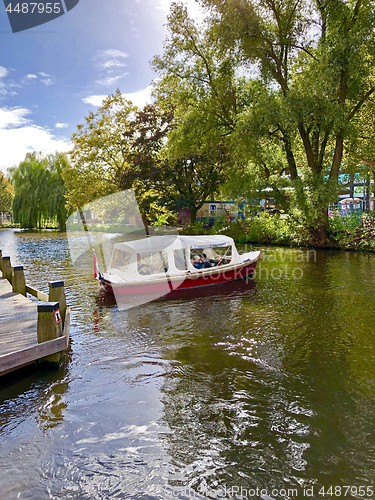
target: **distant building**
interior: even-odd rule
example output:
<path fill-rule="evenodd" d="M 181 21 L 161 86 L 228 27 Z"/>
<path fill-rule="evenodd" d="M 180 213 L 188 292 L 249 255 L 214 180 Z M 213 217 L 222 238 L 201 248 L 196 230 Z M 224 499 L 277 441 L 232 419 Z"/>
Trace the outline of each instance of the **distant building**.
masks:
<path fill-rule="evenodd" d="M 353 198 L 348 197 L 343 199 L 339 201 L 340 211 L 340 212 L 344 213 L 353 212 L 362 212 L 363 210 L 363 200 L 357 197 Z"/>
<path fill-rule="evenodd" d="M 197 222 L 203 222 L 210 225 L 214 224 L 214 222 L 221 219 L 230 222 L 235 222 L 240 219 L 244 219 L 245 215 L 243 210 L 243 206 L 231 201 L 217 201 L 213 200 L 204 202 L 203 206 L 197 211 Z"/>
<path fill-rule="evenodd" d="M 13 224 L 13 213 L 11 212 L 7 212 L 5 213 L 0 213 L 0 226 L 2 225 Z"/>
<path fill-rule="evenodd" d="M 342 214 L 346 215 L 353 212 L 362 212 L 368 209 L 371 210 L 375 210 L 375 197 L 371 196 L 364 195 L 363 193 L 355 193 L 351 198 L 350 194 L 343 194 L 339 195 L 338 203 L 329 205 L 329 211 L 339 210 Z"/>

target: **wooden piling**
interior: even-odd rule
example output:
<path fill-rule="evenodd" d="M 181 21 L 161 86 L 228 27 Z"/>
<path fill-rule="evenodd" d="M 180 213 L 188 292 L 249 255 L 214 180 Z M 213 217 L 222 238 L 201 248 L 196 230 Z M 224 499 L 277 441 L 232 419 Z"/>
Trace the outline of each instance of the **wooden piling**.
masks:
<path fill-rule="evenodd" d="M 43 302 L 38 304 L 37 308 L 38 312 L 37 329 L 37 333 L 38 343 L 46 342 L 62 336 L 62 322 L 58 302 Z M 59 352 L 51 355 L 42 360 L 55 364 L 59 364 L 63 353 Z"/>
<path fill-rule="evenodd" d="M 0 270 L 2 273 L 2 251 L 0 248 Z"/>
<path fill-rule="evenodd" d="M 12 269 L 10 260 L 10 256 L 2 256 L 2 271 L 3 277 L 7 279 L 11 284 L 12 282 Z"/>
<path fill-rule="evenodd" d="M 64 288 L 64 281 L 50 281 L 49 284 L 49 302 L 58 302 L 63 325 L 65 323 L 66 307 L 66 298 Z"/>
<path fill-rule="evenodd" d="M 0 377 L 31 364 L 42 362 L 58 365 L 63 358 L 63 353 L 68 348 L 69 340 L 70 319 L 71 315 L 70 309 L 66 304 L 63 282 L 51 282 L 50 287 L 51 298 L 59 296 L 59 300 L 50 300 L 48 295 L 25 283 L 23 270 L 23 266 L 16 266 L 12 268 L 10 262 L 10 257 L 3 257 L 0 250 L 0 268 L 2 268 L 2 277 L 0 274 Z M 27 292 L 42 301 L 37 304 L 26 297 Z M 60 314 L 59 305 L 60 299 L 65 321 L 64 325 Z"/>
<path fill-rule="evenodd" d="M 13 269 L 12 278 L 12 289 L 14 293 L 18 293 L 23 295 L 26 296 L 26 285 L 24 273 L 23 266 L 15 266 L 11 269 Z"/>

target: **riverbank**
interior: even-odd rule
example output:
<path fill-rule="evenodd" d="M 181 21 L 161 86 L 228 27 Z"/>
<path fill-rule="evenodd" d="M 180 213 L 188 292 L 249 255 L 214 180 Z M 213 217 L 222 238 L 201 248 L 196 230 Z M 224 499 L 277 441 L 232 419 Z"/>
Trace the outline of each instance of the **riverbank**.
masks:
<path fill-rule="evenodd" d="M 197 223 L 184 228 L 177 228 L 180 234 L 191 235 L 207 234 L 207 235 L 220 233 L 232 237 L 236 243 L 246 243 L 268 245 L 274 245 L 312 248 L 307 228 L 289 217 L 281 218 L 276 215 L 269 214 L 263 215 L 262 214 L 242 221 L 232 223 L 224 222 L 217 223 L 212 227 L 207 227 L 202 223 Z M 375 252 L 375 211 L 361 214 L 355 213 L 345 216 L 338 213 L 329 218 L 327 249 Z M 102 225 L 98 225 L 97 230 L 101 232 L 113 232 L 114 229 L 126 233 L 129 228 L 123 225 L 113 226 L 107 228 Z M 57 227 L 48 226 L 42 229 L 33 229 L 30 231 L 60 231 Z M 10 225 L 6 226 L 0 226 L 0 230 L 5 229 L 20 229 L 18 225 Z M 90 229 L 95 230 L 95 226 Z"/>
<path fill-rule="evenodd" d="M 219 232 L 231 237 L 238 243 L 245 243 L 279 245 L 286 246 L 311 247 L 307 229 L 290 218 L 281 218 L 277 216 L 267 214 L 267 216 L 258 216 L 234 223 L 216 224 L 211 228 L 204 227 L 203 223 L 197 223 L 183 230 L 181 234 L 215 234 Z M 355 250 L 375 252 L 375 212 L 360 214 L 353 214 L 346 216 L 335 214 L 330 218 L 329 223 L 327 249 Z"/>

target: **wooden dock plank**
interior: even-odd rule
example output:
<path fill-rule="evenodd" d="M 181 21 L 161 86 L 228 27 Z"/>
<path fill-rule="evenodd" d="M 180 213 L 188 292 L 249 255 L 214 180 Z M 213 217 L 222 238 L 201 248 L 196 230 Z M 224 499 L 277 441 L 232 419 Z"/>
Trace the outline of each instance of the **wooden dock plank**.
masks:
<path fill-rule="evenodd" d="M 0 275 L 0 375 L 4 375 L 15 370 L 67 349 L 69 341 L 70 317 L 70 308 L 66 309 L 65 325 L 63 336 L 46 342 L 38 343 L 37 332 L 37 321 L 38 315 L 36 303 L 20 294 L 13 293 L 11 284 Z M 48 301 L 49 296 L 32 288 L 33 295 L 37 295 L 38 298 Z"/>
<path fill-rule="evenodd" d="M 12 292 L 12 287 L 6 279 L 0 277 L 0 355 L 2 356 L 15 351 L 15 350 L 27 348 L 38 343 L 37 336 L 37 305 L 22 295 L 18 294 Z"/>

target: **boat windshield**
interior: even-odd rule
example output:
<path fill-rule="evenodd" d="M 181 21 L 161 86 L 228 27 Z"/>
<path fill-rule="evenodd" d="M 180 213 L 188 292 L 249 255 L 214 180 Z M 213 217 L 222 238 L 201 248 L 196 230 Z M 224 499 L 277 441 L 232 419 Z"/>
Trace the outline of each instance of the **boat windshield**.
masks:
<path fill-rule="evenodd" d="M 126 272 L 130 263 L 131 259 L 131 254 L 130 252 L 118 249 L 115 249 L 113 253 L 112 259 L 110 267 L 115 268 L 123 272 Z"/>
<path fill-rule="evenodd" d="M 137 270 L 140 275 L 150 275 L 163 273 L 168 271 L 168 263 L 167 256 L 165 251 L 160 251 L 156 252 L 138 253 L 137 256 Z"/>
<path fill-rule="evenodd" d="M 187 270 L 186 254 L 186 250 L 184 249 L 177 249 L 173 251 L 174 256 L 174 260 L 175 266 L 178 270 Z"/>
<path fill-rule="evenodd" d="M 199 269 L 200 267 L 199 265 L 195 265 L 193 263 L 202 262 L 204 268 L 211 267 L 228 264 L 232 261 L 232 246 L 221 246 L 223 247 L 207 248 L 199 248 L 191 250 L 191 255 L 190 255 L 193 266 Z"/>

